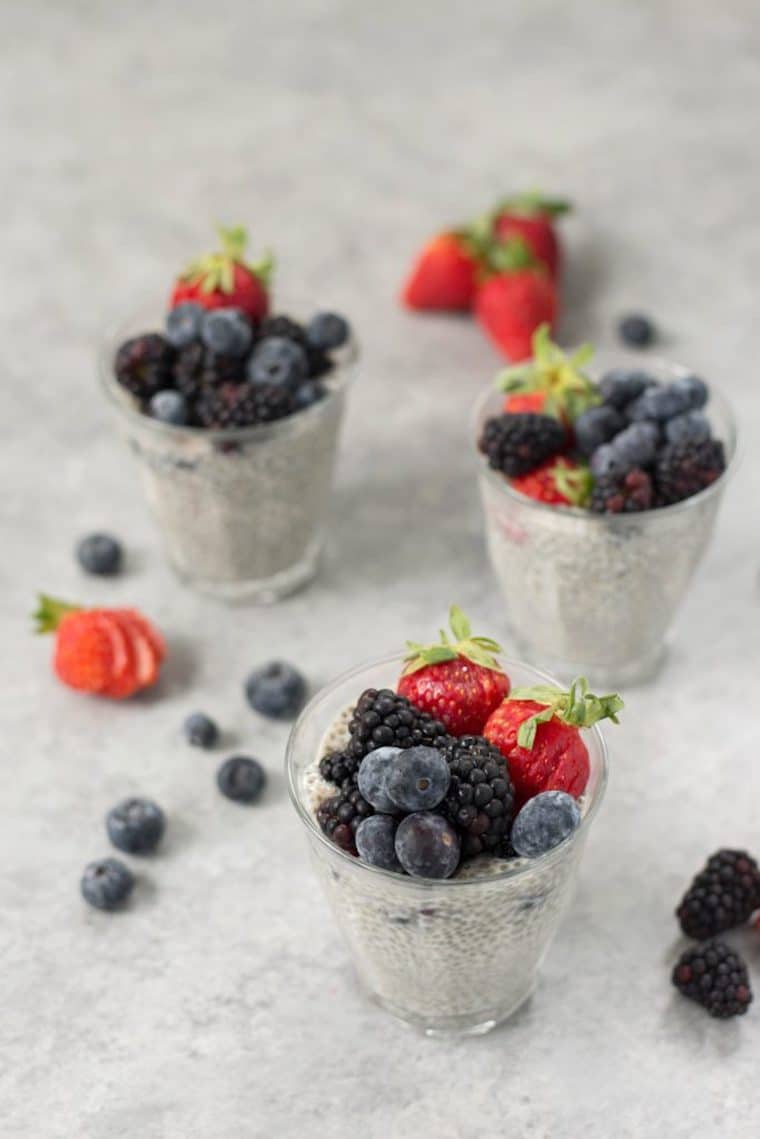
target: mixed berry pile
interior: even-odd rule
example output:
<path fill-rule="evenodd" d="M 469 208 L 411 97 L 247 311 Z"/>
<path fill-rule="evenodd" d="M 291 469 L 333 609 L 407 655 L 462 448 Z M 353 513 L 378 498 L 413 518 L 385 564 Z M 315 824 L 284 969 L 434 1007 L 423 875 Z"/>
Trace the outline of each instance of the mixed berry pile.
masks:
<path fill-rule="evenodd" d="M 350 329 L 344 318 L 335 313 L 319 312 L 305 325 L 285 315 L 269 315 L 270 260 L 253 267 L 244 261 L 245 233 L 239 229 L 222 230 L 222 250 L 196 261 L 175 283 L 163 331 L 134 336 L 119 346 L 114 359 L 115 379 L 135 398 L 144 414 L 170 425 L 220 429 L 245 427 L 281 419 L 315 404 L 325 397 L 329 389 L 326 378 L 334 366 L 334 352 L 349 341 Z"/>
<path fill-rule="evenodd" d="M 472 636 L 467 618 L 454 606 L 451 612 L 451 636 L 444 633 L 439 643 L 427 646 L 412 643 L 397 691 L 368 689 L 359 696 L 348 726 L 348 740 L 341 751 L 328 753 L 320 760 L 320 774 L 336 790 L 317 807 L 317 819 L 324 833 L 339 847 L 373 866 L 418 877 L 449 878 L 462 863 L 481 855 L 503 858 L 540 856 L 566 839 L 581 822 L 578 799 L 586 789 L 590 773 L 589 755 L 579 730 L 607 717 L 615 721 L 622 704 L 618 696 L 594 697 L 581 679 L 567 692 L 550 687 L 515 690 L 493 654 L 501 650 L 491 638 Z"/>
<path fill-rule="evenodd" d="M 490 466 L 504 474 L 516 490 L 537 500 L 559 506 L 574 506 L 605 514 L 636 512 L 672 505 L 699 493 L 718 479 L 727 466 L 722 442 L 713 438 L 710 422 L 703 411 L 710 397 L 707 383 L 691 374 L 664 384 L 643 370 L 610 370 L 597 384 L 582 371 L 592 352 L 586 347 L 568 357 L 550 341 L 548 326 L 542 326 L 534 337 L 532 361 L 503 371 L 497 382 L 506 395 L 502 414 L 486 420 L 478 443 Z"/>

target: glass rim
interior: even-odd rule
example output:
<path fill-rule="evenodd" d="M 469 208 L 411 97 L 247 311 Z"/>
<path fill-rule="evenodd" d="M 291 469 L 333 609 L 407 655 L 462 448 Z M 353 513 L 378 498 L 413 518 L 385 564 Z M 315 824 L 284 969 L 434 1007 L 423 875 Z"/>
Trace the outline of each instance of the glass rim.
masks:
<path fill-rule="evenodd" d="M 99 339 L 97 357 L 99 383 L 109 403 L 128 421 L 164 439 L 176 441 L 182 438 L 213 443 L 260 441 L 283 436 L 299 430 L 301 426 L 326 414 L 338 397 L 344 393 L 355 377 L 356 367 L 360 352 L 358 342 L 353 332 L 347 345 L 340 350 L 341 356 L 335 363 L 329 374 L 334 381 L 327 385 L 327 395 L 315 404 L 272 422 L 233 428 L 206 428 L 188 425 L 167 424 L 142 413 L 134 404 L 130 395 L 117 381 L 113 372 L 113 358 L 118 345 L 135 333 L 127 331 L 144 315 L 149 322 L 154 310 L 161 311 L 159 306 L 132 308 L 128 316 L 111 322 Z M 160 331 L 160 318 L 154 321 L 157 327 L 148 331 Z"/>
<path fill-rule="evenodd" d="M 730 440 L 721 440 L 728 454 L 725 469 L 715 481 L 696 494 L 672 504 L 630 514 L 602 514 L 573 505 L 563 506 L 542 502 L 516 490 L 502 473 L 491 468 L 477 446 L 477 441 L 483 409 L 490 398 L 499 393 L 493 384 L 480 393 L 473 407 L 470 418 L 471 436 L 475 436 L 475 447 L 478 464 L 478 473 L 508 498 L 526 509 L 550 513 L 555 517 L 584 519 L 592 524 L 608 525 L 630 524 L 645 525 L 656 524 L 656 520 L 673 517 L 677 513 L 693 509 L 713 495 L 721 493 L 730 477 L 734 476 L 740 457 L 740 435 L 733 407 L 720 389 L 711 386 L 711 396 L 725 415 L 731 436 Z M 649 357 L 646 365 L 641 366 L 642 371 L 649 367 L 670 369 L 680 375 L 694 374 L 693 370 L 662 357 Z"/>
<path fill-rule="evenodd" d="M 289 797 L 302 822 L 313 836 L 334 855 L 343 860 L 357 872 L 378 876 L 382 880 L 389 880 L 406 889 L 434 888 L 455 889 L 514 880 L 540 869 L 546 869 L 562 859 L 587 832 L 605 794 L 609 773 L 609 753 L 605 737 L 598 724 L 584 730 L 593 736 L 599 754 L 599 775 L 596 786 L 578 827 L 558 845 L 537 858 L 521 859 L 519 866 L 510 866 L 511 860 L 505 860 L 505 869 L 501 872 L 462 878 L 433 879 L 410 876 L 370 865 L 351 855 L 331 841 L 324 833 L 300 797 L 295 764 L 295 742 L 301 729 L 323 699 L 341 685 L 372 668 L 403 662 L 405 654 L 396 652 L 367 660 L 339 674 L 316 692 L 307 703 L 291 729 L 286 747 L 285 766 Z M 501 657 L 507 672 L 510 666 L 529 670 L 539 680 L 552 685 L 561 683 L 550 674 L 528 663 L 515 658 Z"/>

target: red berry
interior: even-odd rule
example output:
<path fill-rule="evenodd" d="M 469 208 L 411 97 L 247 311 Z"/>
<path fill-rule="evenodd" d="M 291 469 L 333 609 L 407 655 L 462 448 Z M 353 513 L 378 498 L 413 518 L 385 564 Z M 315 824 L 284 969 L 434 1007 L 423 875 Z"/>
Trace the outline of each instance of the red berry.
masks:
<path fill-rule="evenodd" d="M 262 319 L 269 312 L 269 281 L 272 269 L 272 261 L 268 256 L 256 265 L 247 264 L 244 259 L 247 236 L 242 226 L 229 229 L 219 228 L 222 247 L 221 251 L 205 255 L 191 264 L 175 283 L 170 298 L 170 308 L 187 301 L 193 301 L 208 309 L 235 307 L 241 309 L 254 321 Z"/>
<path fill-rule="evenodd" d="M 470 309 L 475 295 L 477 263 L 465 240 L 451 233 L 436 236 L 424 246 L 413 266 L 402 291 L 402 302 L 409 308 L 417 310 L 445 311 L 449 310 L 462 311 Z"/>

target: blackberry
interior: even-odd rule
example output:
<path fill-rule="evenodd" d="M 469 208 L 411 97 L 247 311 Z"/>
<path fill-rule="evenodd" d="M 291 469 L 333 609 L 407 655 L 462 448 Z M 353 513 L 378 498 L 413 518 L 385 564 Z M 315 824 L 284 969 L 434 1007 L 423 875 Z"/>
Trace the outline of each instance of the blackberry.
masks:
<path fill-rule="evenodd" d="M 320 760 L 319 768 L 322 778 L 342 789 L 351 789 L 357 786 L 358 771 L 361 763 L 361 758 L 343 751 L 329 753 Z"/>
<path fill-rule="evenodd" d="M 193 342 L 178 351 L 174 363 L 174 387 L 190 401 L 195 400 L 200 394 L 204 384 L 203 375 L 207 349 L 200 343 Z"/>
<path fill-rule="evenodd" d="M 353 787 L 323 801 L 317 809 L 317 820 L 324 833 L 337 845 L 349 853 L 357 855 L 355 839 L 356 831 L 362 821 L 374 814 L 374 810 L 361 795 L 357 788 Z"/>
<path fill-rule="evenodd" d="M 489 854 L 499 857 L 513 856 L 509 841 L 514 805 L 514 790 L 506 760 L 498 749 L 483 737 L 467 735 L 437 746 L 450 767 L 451 781 L 448 792 L 439 809 L 462 835 L 462 860 L 482 854 Z"/>
<path fill-rule="evenodd" d="M 719 941 L 710 941 L 686 950 L 681 956 L 673 969 L 672 982 L 683 995 L 701 1004 L 712 1017 L 727 1018 L 744 1014 L 753 998 L 747 968 L 742 958 L 727 945 Z"/>
<path fill-rule="evenodd" d="M 596 479 L 589 504 L 589 510 L 598 513 L 626 513 L 646 510 L 652 507 L 654 499 L 652 482 L 648 473 L 639 468 L 634 468 L 621 478 L 609 476 Z"/>
<path fill-rule="evenodd" d="M 668 505 L 681 501 L 698 493 L 717 480 L 726 468 L 725 455 L 722 442 L 711 439 L 699 441 L 688 441 L 677 443 L 670 443 L 663 447 L 656 461 L 654 475 L 659 505 Z"/>
<path fill-rule="evenodd" d="M 295 342 L 304 349 L 307 357 L 309 378 L 313 379 L 321 377 L 330 371 L 333 365 L 326 350 L 310 342 L 307 336 L 307 329 L 296 321 L 286 315 L 274 315 L 261 321 L 256 331 L 256 341 L 269 337 L 282 337 Z"/>
<path fill-rule="evenodd" d="M 721 849 L 710 857 L 705 867 L 693 880 L 676 911 L 681 928 L 686 935 L 697 940 L 704 940 L 724 931 L 746 923 L 760 904 L 760 871 L 756 862 L 745 851 Z"/>
<path fill-rule="evenodd" d="M 245 362 L 240 356 L 216 353 L 206 347 L 201 377 L 204 385 L 220 385 L 224 383 L 239 383 L 245 381 Z"/>
<path fill-rule="evenodd" d="M 294 407 L 292 394 L 284 388 L 266 384 L 254 385 L 245 383 L 224 383 L 218 388 L 205 387 L 196 403 L 196 417 L 202 427 L 219 429 L 245 427 L 282 418 L 290 414 Z"/>
<path fill-rule="evenodd" d="M 443 723 L 417 708 L 405 698 L 388 689 L 368 689 L 360 697 L 349 725 L 350 740 L 345 752 L 350 756 L 360 760 L 368 753 L 380 747 L 391 747 L 408 748 L 421 745 L 439 747 L 450 738 Z"/>
<path fill-rule="evenodd" d="M 478 447 L 487 457 L 490 466 L 512 478 L 528 473 L 543 462 L 563 450 L 566 442 L 565 431 L 559 421 L 551 417 L 532 413 L 504 414 L 486 421 Z"/>
<path fill-rule="evenodd" d="M 157 333 L 150 333 L 129 339 L 122 344 L 117 351 L 114 362 L 114 370 L 118 382 L 140 400 L 145 401 L 160 390 L 172 387 L 172 366 L 174 359 L 174 349 L 164 337 Z"/>

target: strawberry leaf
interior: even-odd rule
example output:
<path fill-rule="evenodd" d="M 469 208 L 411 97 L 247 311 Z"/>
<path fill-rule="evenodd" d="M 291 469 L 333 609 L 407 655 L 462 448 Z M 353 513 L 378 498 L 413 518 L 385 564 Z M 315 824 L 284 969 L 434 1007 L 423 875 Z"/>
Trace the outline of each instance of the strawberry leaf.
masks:
<path fill-rule="evenodd" d="M 458 606 L 451 605 L 449 617 L 451 630 L 457 641 L 467 640 L 471 635 L 471 628 L 469 620 Z M 444 632 L 443 639 L 447 639 Z"/>
<path fill-rule="evenodd" d="M 81 607 L 53 598 L 48 595 L 38 594 L 38 607 L 31 617 L 35 623 L 35 632 L 39 634 L 54 632 L 67 614 L 80 611 Z"/>
<path fill-rule="evenodd" d="M 544 685 L 514 689 L 509 696 L 509 700 L 528 701 L 546 705 L 543 711 L 523 723 L 518 733 L 518 743 L 527 748 L 532 748 L 537 725 L 555 717 L 566 725 L 579 728 L 588 728 L 603 719 L 609 719 L 618 724 L 617 713 L 623 709 L 624 703 L 618 694 L 610 694 L 599 697 L 589 692 L 587 679 L 579 676 L 566 691 L 552 686 Z M 534 721 L 532 728 L 525 726 Z M 530 738 L 531 742 L 522 742 Z"/>

